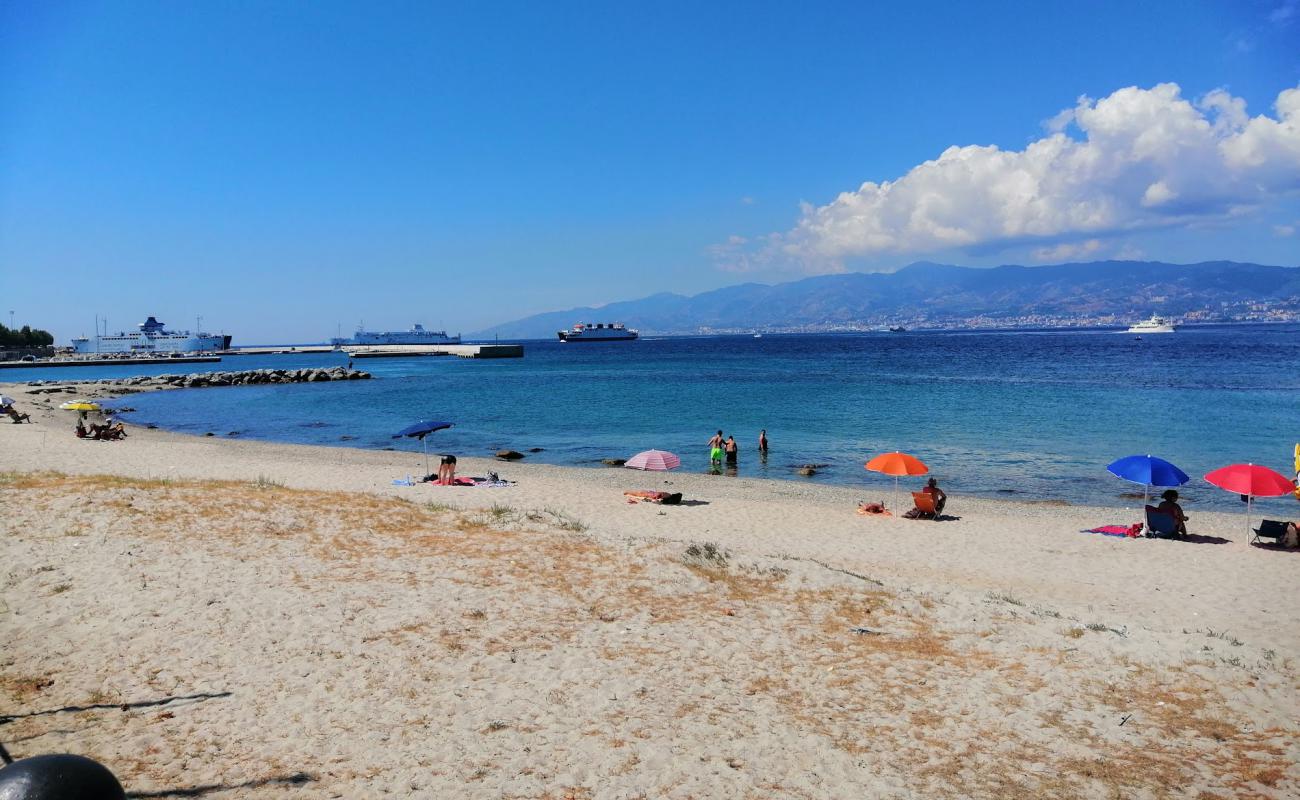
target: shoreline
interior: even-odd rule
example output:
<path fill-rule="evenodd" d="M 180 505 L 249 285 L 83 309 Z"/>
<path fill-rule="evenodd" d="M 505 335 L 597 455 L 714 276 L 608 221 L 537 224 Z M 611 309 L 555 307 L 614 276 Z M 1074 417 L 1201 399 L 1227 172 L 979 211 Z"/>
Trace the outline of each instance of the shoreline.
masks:
<path fill-rule="evenodd" d="M 0 382 L 0 392 L 17 397 L 19 405 L 47 411 L 54 410 L 59 402 L 68 398 L 127 401 L 132 396 L 146 393 L 192 388 L 184 383 L 155 382 L 157 377 L 146 377 L 143 384 L 132 383 L 142 379 L 126 377 L 77 381 L 45 380 L 36 388 L 25 382 Z M 1060 507 L 1101 509 L 1133 515 L 1136 522 L 1142 519 L 1141 487 L 1115 479 L 1115 492 L 1105 500 L 1079 500 L 1048 496 L 1032 497 L 1032 493 L 1002 487 L 958 490 L 958 494 L 968 500 L 1038 507 Z M 693 475 L 701 478 L 734 481 L 756 481 L 765 484 L 837 488 L 856 494 L 859 500 L 887 501 L 892 508 L 894 488 L 885 475 L 874 482 L 838 481 L 826 478 L 812 479 L 798 476 L 799 462 L 792 461 L 772 470 L 786 470 L 789 474 L 752 474 L 730 475 L 700 471 L 696 472 L 674 471 L 673 476 Z M 475 459 L 507 468 L 522 466 L 549 466 L 595 474 L 622 470 L 602 463 L 603 456 L 577 463 L 547 462 L 543 456 L 508 462 L 496 460 L 487 455 L 463 456 L 459 458 Z M 297 442 L 248 436 L 241 440 L 268 444 L 366 452 L 421 453 L 418 449 L 408 450 L 361 444 L 350 441 L 322 443 Z M 1233 514 L 1222 501 L 1204 504 L 1193 497 L 1184 499 L 1184 504 L 1192 514 Z M 1257 498 L 1256 506 L 1265 515 L 1287 515 L 1293 512 L 1285 498 Z M 228 438 L 215 429 L 204 433 L 183 431 L 159 427 L 151 429 L 191 438 Z M 920 489 L 924 478 L 913 478 L 900 487 L 900 498 L 906 500 L 910 491 Z M 74 392 L 27 394 L 33 388 L 45 391 L 58 386 L 76 387 Z M 836 469 L 846 477 L 857 472 L 852 466 L 839 465 Z M 144 430 L 143 426 L 123 417 L 130 430 Z M 226 388 L 226 384 L 209 386 L 204 383 L 199 388 Z M 1219 492 L 1211 487 L 1195 486 L 1197 490 Z M 1187 487 L 1180 487 L 1183 494 L 1187 495 Z M 1206 495 L 1221 500 L 1216 493 Z M 133 409 L 123 411 L 129 416 Z"/>
<path fill-rule="evenodd" d="M 882 500 L 893 509 L 893 487 L 850 487 L 767 478 L 729 477 L 687 472 L 649 473 L 621 468 L 590 468 L 460 456 L 456 474 L 481 476 L 492 470 L 516 485 L 502 489 L 393 485 L 392 481 L 420 475 L 424 462 L 421 451 L 295 444 L 215 436 L 204 436 L 128 426 L 129 438 L 123 442 L 76 441 L 71 432 L 72 413 L 50 408 L 50 401 L 43 409 L 31 404 L 36 425 L 1 425 L 4 447 L 0 449 L 0 471 L 50 470 L 73 475 L 108 474 L 147 479 L 214 480 L 271 480 L 292 488 L 358 492 L 432 502 L 467 511 L 502 504 L 533 509 L 558 508 L 574 515 L 589 527 L 622 537 L 648 521 L 652 538 L 670 533 L 671 541 L 708 540 L 728 547 L 757 538 L 766 554 L 796 552 L 818 556 L 818 538 L 826 536 L 840 555 L 850 542 L 867 559 L 881 559 L 892 569 L 909 575 L 963 575 L 962 581 L 996 586 L 1000 580 L 1017 582 L 1028 566 L 1042 578 L 1029 581 L 1050 598 L 1053 573 L 1073 574 L 1075 557 L 1104 556 L 1115 574 L 1086 579 L 1087 586 L 1110 586 L 1115 609 L 1133 585 L 1142 585 L 1150 577 L 1125 565 L 1125 553 L 1152 549 L 1199 568 L 1224 552 L 1272 566 L 1292 555 L 1249 546 L 1244 514 L 1194 510 L 1190 530 L 1206 543 L 1145 539 L 1129 540 L 1082 532 L 1085 528 L 1141 521 L 1141 508 L 951 495 L 945 512 L 957 519 L 939 522 L 858 515 L 855 507 L 862 500 Z M 629 506 L 621 492 L 636 489 L 680 491 L 694 507 Z M 774 529 L 793 525 L 810 530 L 805 541 L 788 541 Z M 1209 619 L 1218 616 L 1212 604 L 1202 599 L 1196 604 Z"/>

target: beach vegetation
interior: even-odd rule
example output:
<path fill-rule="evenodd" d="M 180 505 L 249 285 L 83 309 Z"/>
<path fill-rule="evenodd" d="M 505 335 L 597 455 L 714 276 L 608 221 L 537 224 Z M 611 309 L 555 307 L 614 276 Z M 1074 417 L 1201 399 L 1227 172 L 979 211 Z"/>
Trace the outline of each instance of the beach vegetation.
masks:
<path fill-rule="evenodd" d="M 272 478 L 260 473 L 253 482 L 254 487 L 261 490 L 274 489 L 283 489 L 287 488 L 286 484 L 282 481 Z"/>
<path fill-rule="evenodd" d="M 1009 594 L 993 592 L 988 595 L 988 599 L 992 601 L 999 602 L 1022 607 L 1026 605 L 1023 601 Z"/>
<path fill-rule="evenodd" d="M 685 550 L 683 559 L 688 565 L 703 566 L 719 569 L 725 569 L 728 564 L 728 554 L 714 543 L 708 542 L 704 543 L 690 543 Z"/>

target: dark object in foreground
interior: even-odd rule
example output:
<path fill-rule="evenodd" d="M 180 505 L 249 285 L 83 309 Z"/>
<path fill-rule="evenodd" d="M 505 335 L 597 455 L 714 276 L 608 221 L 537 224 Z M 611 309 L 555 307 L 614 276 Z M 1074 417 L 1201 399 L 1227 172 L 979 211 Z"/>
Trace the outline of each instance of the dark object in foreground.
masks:
<path fill-rule="evenodd" d="M 125 791 L 111 771 L 92 759 L 72 754 L 50 754 L 21 759 L 0 769 L 0 800 L 125 800 Z"/>

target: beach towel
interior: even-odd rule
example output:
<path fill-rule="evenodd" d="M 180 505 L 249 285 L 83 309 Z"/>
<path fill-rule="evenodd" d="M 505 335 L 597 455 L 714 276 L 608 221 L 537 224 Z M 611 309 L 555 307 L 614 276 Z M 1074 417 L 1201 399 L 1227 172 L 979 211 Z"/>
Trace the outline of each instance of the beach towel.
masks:
<path fill-rule="evenodd" d="M 1140 535 L 1142 528 L 1142 523 L 1135 523 L 1129 526 L 1119 525 L 1106 525 L 1082 531 L 1088 533 L 1094 533 L 1125 538 L 1136 538 Z"/>

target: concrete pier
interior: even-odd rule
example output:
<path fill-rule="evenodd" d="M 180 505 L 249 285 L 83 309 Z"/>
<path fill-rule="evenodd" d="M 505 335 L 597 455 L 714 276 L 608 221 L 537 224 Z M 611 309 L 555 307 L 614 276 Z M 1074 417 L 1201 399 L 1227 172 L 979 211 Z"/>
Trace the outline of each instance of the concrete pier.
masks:
<path fill-rule="evenodd" d="M 410 357 L 451 355 L 467 358 L 521 358 L 524 354 L 524 347 L 520 344 L 459 344 L 457 345 L 395 345 L 373 346 L 346 346 L 343 351 L 351 358 Z"/>
<path fill-rule="evenodd" d="M 0 362 L 0 368 L 38 368 L 61 367 L 91 367 L 100 366 L 184 364 L 195 363 L 216 363 L 221 361 L 221 356 L 206 356 L 169 357 L 83 358 L 71 358 L 59 360 L 33 361 L 28 362 L 20 361 Z"/>

